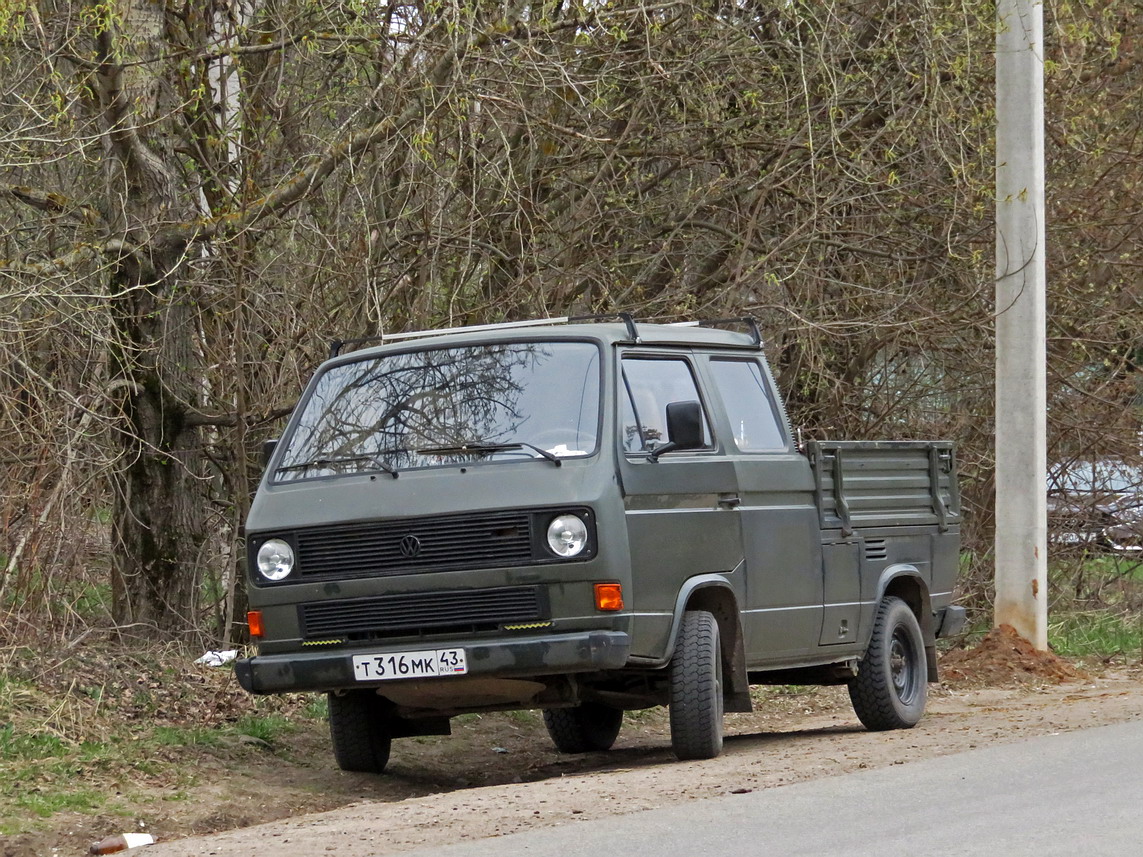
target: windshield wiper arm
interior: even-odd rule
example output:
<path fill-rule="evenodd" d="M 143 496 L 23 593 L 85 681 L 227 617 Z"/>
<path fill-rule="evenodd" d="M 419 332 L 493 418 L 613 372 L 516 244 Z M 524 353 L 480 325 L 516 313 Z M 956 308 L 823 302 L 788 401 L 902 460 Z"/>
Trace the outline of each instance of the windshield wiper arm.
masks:
<path fill-rule="evenodd" d="M 278 467 L 275 472 L 279 473 L 307 469 L 314 467 L 326 467 L 330 465 L 360 461 L 367 461 L 377 468 L 389 474 L 395 479 L 399 477 L 399 471 L 375 455 L 365 454 L 359 455 L 327 458 L 323 457 L 312 459 L 302 463 Z"/>
<path fill-rule="evenodd" d="M 480 455 L 525 448 L 533 451 L 545 459 L 554 463 L 558 467 L 563 465 L 560 458 L 551 452 L 540 447 L 526 442 L 517 441 L 509 443 L 495 443 L 477 442 L 448 446 L 424 448 L 415 451 L 419 454 L 442 455 Z"/>

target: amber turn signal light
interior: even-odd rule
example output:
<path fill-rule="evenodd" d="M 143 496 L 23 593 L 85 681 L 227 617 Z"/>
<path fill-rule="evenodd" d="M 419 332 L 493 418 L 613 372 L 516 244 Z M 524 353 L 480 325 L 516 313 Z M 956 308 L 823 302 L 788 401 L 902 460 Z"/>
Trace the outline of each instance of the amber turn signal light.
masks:
<path fill-rule="evenodd" d="M 621 583 L 595 583 L 594 588 L 596 608 L 601 611 L 618 611 L 624 608 Z"/>
<path fill-rule="evenodd" d="M 260 638 L 264 636 L 264 632 L 263 619 L 261 611 L 249 611 L 247 614 L 247 620 L 250 636 L 256 638 Z"/>

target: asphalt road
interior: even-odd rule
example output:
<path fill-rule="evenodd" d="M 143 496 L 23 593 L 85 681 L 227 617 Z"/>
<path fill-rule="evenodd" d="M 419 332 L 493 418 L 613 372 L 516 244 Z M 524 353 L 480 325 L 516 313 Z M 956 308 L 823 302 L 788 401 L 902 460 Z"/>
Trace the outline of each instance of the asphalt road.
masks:
<path fill-rule="evenodd" d="M 605 819 L 536 830 L 467 844 L 406 852 L 419 857 L 493 857 L 540 855 L 555 857 L 829 857 L 933 855 L 1028 857 L 1124 857 L 1143 853 L 1143 721 L 1060 734 L 879 769 Z"/>

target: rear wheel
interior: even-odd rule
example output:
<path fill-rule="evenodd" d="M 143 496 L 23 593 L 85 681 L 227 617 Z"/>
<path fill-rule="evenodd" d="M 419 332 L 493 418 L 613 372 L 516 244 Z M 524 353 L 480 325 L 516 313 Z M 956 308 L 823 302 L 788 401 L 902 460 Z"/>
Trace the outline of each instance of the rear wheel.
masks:
<path fill-rule="evenodd" d="M 881 601 L 876 615 L 869 647 L 859 667 L 857 676 L 849 682 L 850 697 L 858 717 L 866 728 L 875 731 L 909 728 L 915 725 L 924 713 L 927 693 L 927 664 L 922 633 L 916 617 L 907 604 L 899 598 L 890 596 Z"/>
<path fill-rule="evenodd" d="M 589 702 L 570 708 L 544 710 L 543 717 L 546 728 L 557 749 L 564 753 L 578 753 L 609 750 L 614 743 L 621 728 L 623 714 L 622 710 L 601 704 Z"/>
<path fill-rule="evenodd" d="M 389 759 L 392 738 L 387 714 L 383 700 L 372 692 L 355 691 L 340 695 L 327 693 L 328 701 L 330 731 L 335 759 L 342 770 L 355 772 L 382 773 Z"/>
<path fill-rule="evenodd" d="M 714 758 L 720 754 L 723 743 L 723 677 L 718 624 L 712 614 L 706 611 L 687 611 L 683 617 L 670 668 L 670 698 L 669 711 L 672 747 L 679 760 Z"/>

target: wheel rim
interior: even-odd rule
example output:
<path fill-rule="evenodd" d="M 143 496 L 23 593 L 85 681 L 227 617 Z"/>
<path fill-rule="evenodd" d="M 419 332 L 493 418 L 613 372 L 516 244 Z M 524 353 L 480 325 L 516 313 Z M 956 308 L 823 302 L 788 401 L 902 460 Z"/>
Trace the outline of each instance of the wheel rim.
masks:
<path fill-rule="evenodd" d="M 895 694 L 902 703 L 910 704 L 916 696 L 918 679 L 915 664 L 915 650 L 913 642 L 903 628 L 896 628 L 891 643 L 889 657 L 890 675 Z"/>

